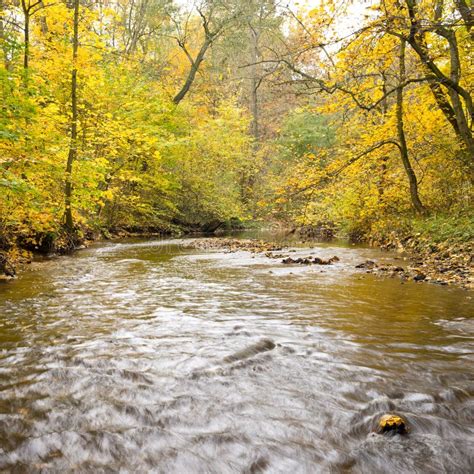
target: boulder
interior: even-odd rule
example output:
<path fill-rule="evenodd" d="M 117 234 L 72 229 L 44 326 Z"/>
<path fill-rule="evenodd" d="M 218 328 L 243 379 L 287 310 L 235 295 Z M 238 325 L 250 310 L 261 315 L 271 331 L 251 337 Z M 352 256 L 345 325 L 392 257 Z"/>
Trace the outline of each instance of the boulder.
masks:
<path fill-rule="evenodd" d="M 376 432 L 380 434 L 397 434 L 404 435 L 408 433 L 408 428 L 406 420 L 400 416 L 395 414 L 385 414 L 379 419 L 377 428 Z"/>

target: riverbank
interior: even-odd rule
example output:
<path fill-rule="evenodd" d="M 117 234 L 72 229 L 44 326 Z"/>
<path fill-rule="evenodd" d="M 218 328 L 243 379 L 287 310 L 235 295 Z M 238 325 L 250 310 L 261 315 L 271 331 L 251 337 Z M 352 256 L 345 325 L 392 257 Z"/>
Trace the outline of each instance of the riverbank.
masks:
<path fill-rule="evenodd" d="M 458 285 L 467 289 L 474 289 L 474 284 L 472 266 L 472 243 L 460 243 L 454 244 L 430 242 L 417 236 L 413 236 L 390 244 L 377 245 L 386 250 L 394 250 L 399 254 L 400 264 L 392 264 L 388 265 L 384 262 L 378 262 L 374 260 L 362 261 L 356 266 L 358 270 L 379 275 L 383 277 L 395 277 L 407 280 L 445 285 Z M 256 239 L 210 238 L 188 240 L 186 246 L 203 250 L 223 250 L 228 252 L 247 251 L 264 255 L 269 258 L 280 260 L 282 264 L 293 265 L 331 265 L 339 260 L 336 255 L 329 259 L 323 259 L 309 255 L 297 258 L 292 257 L 292 251 L 288 245 Z"/>
<path fill-rule="evenodd" d="M 412 271 L 417 273 L 427 281 L 437 281 L 446 284 L 453 284 L 472 289 L 474 285 L 474 259 L 473 255 L 474 247 L 474 215 L 454 215 L 448 216 L 439 215 L 421 219 L 410 219 L 406 221 L 399 221 L 385 227 L 383 231 L 374 233 L 367 239 L 370 244 L 388 250 L 392 250 L 405 255 L 410 259 Z"/>
<path fill-rule="evenodd" d="M 421 235 L 417 235 L 404 238 L 391 245 L 387 248 L 396 248 L 397 252 L 405 253 L 409 258 L 411 262 L 411 271 L 419 276 L 417 277 L 426 281 L 432 281 L 444 284 L 453 284 L 472 289 L 474 288 L 474 269 L 473 244 L 469 242 L 433 242 Z"/>
<path fill-rule="evenodd" d="M 387 250 L 396 250 L 399 255 L 400 264 L 388 264 L 383 261 L 368 260 L 359 262 L 355 267 L 361 272 L 374 274 L 383 277 L 399 278 L 403 280 L 412 280 L 417 282 L 434 283 L 440 285 L 457 285 L 467 289 L 473 289 L 472 258 L 472 246 L 467 243 L 463 245 L 432 244 L 428 245 L 423 241 L 414 237 L 406 240 L 402 243 L 379 246 Z M 185 246 L 203 250 L 222 250 L 228 252 L 246 251 L 256 254 L 262 254 L 269 258 L 278 260 L 287 265 L 331 265 L 339 261 L 339 257 L 335 255 L 328 259 L 308 255 L 295 258 L 291 255 L 293 251 L 290 244 L 284 245 L 257 239 L 209 238 L 203 239 L 194 239 L 187 242 Z"/>
<path fill-rule="evenodd" d="M 371 261 L 360 262 L 357 267 L 361 272 L 377 274 L 382 277 L 389 277 L 445 285 L 457 285 L 467 289 L 474 289 L 473 256 L 473 246 L 471 241 L 466 242 L 458 240 L 436 242 L 429 236 L 421 232 L 410 235 L 394 232 L 381 238 L 371 238 L 368 243 L 373 246 L 398 253 L 401 265 L 388 265 L 383 262 Z M 35 255 L 62 254 L 87 247 L 94 242 L 102 240 L 118 240 L 128 238 L 151 238 L 184 235 L 177 232 L 168 232 L 152 230 L 146 231 L 132 231 L 121 229 L 99 233 L 90 233 L 75 244 L 73 248 L 66 249 L 65 245 L 57 246 L 55 251 L 49 252 L 43 249 L 25 248 L 14 245 L 7 251 L 0 251 L 0 280 L 11 280 L 27 265 L 31 263 Z M 223 250 L 228 252 L 243 251 L 262 254 L 271 259 L 279 259 L 283 264 L 306 265 L 329 265 L 336 262 L 312 257 L 293 259 L 288 245 L 259 239 L 247 239 L 216 237 L 210 237 L 191 239 L 186 242 L 186 246 L 203 250 Z M 301 240 L 310 246 L 317 241 L 308 240 L 306 236 L 301 236 Z"/>
<path fill-rule="evenodd" d="M 61 230 L 37 233 L 30 231 L 23 234 L 16 230 L 4 231 L 0 228 L 0 281 L 7 281 L 12 279 L 37 257 L 64 255 L 86 248 L 94 242 L 132 238 L 145 238 L 174 237 L 198 235 L 221 235 L 231 232 L 253 229 L 260 223 L 250 222 L 244 223 L 238 219 L 230 219 L 226 221 L 221 221 L 199 224 L 189 224 L 181 222 L 170 222 L 160 227 L 146 225 L 129 227 L 98 228 L 84 227 L 77 229 L 73 235 Z"/>
<path fill-rule="evenodd" d="M 78 250 L 86 248 L 95 242 L 103 240 L 117 240 L 136 237 L 139 238 L 152 238 L 170 236 L 178 236 L 182 234 L 176 229 L 152 229 L 130 230 L 119 228 L 120 229 L 102 230 L 94 231 L 89 229 L 79 233 L 73 238 L 65 234 L 48 234 L 32 237 L 13 237 L 0 239 L 0 281 L 7 281 L 13 279 L 19 273 L 37 257 L 41 257 L 59 255 L 66 255 Z"/>

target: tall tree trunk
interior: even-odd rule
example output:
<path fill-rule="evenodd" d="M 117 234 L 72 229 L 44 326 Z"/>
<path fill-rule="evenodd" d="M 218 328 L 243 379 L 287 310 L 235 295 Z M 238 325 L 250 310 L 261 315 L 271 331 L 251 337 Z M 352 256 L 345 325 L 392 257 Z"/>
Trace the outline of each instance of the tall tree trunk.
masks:
<path fill-rule="evenodd" d="M 27 71 L 29 66 L 29 60 L 30 38 L 30 18 L 29 13 L 25 13 L 24 34 L 24 59 L 23 64 L 25 71 Z"/>
<path fill-rule="evenodd" d="M 39 19 L 41 31 L 43 35 L 46 35 L 47 34 L 49 30 L 47 20 L 47 13 L 42 13 L 44 14 L 41 14 Z M 39 4 L 41 6 L 41 10 L 45 8 L 44 2 L 45 1 L 41 0 Z"/>
<path fill-rule="evenodd" d="M 23 43 L 24 41 L 23 50 L 23 66 L 26 75 L 28 68 L 30 56 L 30 4 L 27 5 L 25 0 L 21 0 L 21 7 L 23 11 L 24 22 L 23 25 Z"/>
<path fill-rule="evenodd" d="M 410 195 L 413 207 L 418 214 L 425 214 L 426 210 L 421 201 L 419 196 L 417 179 L 409 158 L 408 150 L 404 128 L 403 115 L 403 87 L 399 87 L 397 90 L 396 103 L 396 109 L 397 129 L 401 159 L 407 175 L 409 182 Z M 405 60 L 405 56 L 406 42 L 403 38 L 400 45 L 399 64 L 399 84 L 400 86 L 406 81 Z"/>
<path fill-rule="evenodd" d="M 21 4 L 24 16 L 24 38 L 23 61 L 23 65 L 25 77 L 25 83 L 29 82 L 28 81 L 29 55 L 30 51 L 30 18 L 31 20 L 30 10 L 31 8 L 29 2 L 27 5 L 26 0 L 21 0 Z"/>
<path fill-rule="evenodd" d="M 474 160 L 474 139 L 469 124 L 469 119 L 466 117 L 460 95 L 454 89 L 450 88 L 448 91 L 455 116 L 456 117 L 460 132 L 468 151 L 470 152 L 471 160 Z M 459 83 L 461 74 L 461 61 L 459 55 L 458 45 L 455 31 L 445 31 L 444 36 L 447 40 L 449 44 L 450 58 L 450 66 L 451 70 L 450 75 L 450 79 L 455 83 Z M 474 115 L 471 115 L 471 124 L 474 119 Z M 474 113 L 471 108 L 471 114 L 474 114 Z"/>
<path fill-rule="evenodd" d="M 65 186 L 65 228 L 69 233 L 73 233 L 74 229 L 74 222 L 72 212 L 72 176 L 73 164 L 77 158 L 77 129 L 78 121 L 77 98 L 77 60 L 79 43 L 78 38 L 79 16 L 79 0 L 74 0 L 73 6 L 74 10 L 73 29 L 73 54 L 72 61 L 71 84 L 71 111 L 72 109 L 71 124 L 70 145 L 66 167 Z"/>
<path fill-rule="evenodd" d="M 258 46 L 258 41 L 259 33 L 250 25 L 251 54 L 251 61 L 250 72 L 251 76 L 250 81 L 250 109 L 252 117 L 251 128 L 251 133 L 255 140 L 255 144 L 257 147 L 260 134 L 259 125 L 259 114 L 258 91 L 259 83 L 257 75 Z"/>
<path fill-rule="evenodd" d="M 212 43 L 213 39 L 211 35 L 211 37 L 206 37 L 196 57 L 191 63 L 191 67 L 185 82 L 180 91 L 176 95 L 173 99 L 173 102 L 177 105 L 182 101 L 189 91 L 195 79 L 196 75 L 208 49 Z"/>
<path fill-rule="evenodd" d="M 385 200 L 384 192 L 385 193 L 388 157 L 387 154 L 381 157 L 380 164 L 380 177 L 377 188 L 378 188 L 378 193 L 379 201 L 382 205 Z M 383 85 L 382 87 L 384 98 L 381 104 L 382 114 L 382 123 L 386 120 L 386 116 L 388 111 L 388 101 L 386 96 L 387 90 L 387 79 L 385 74 L 382 74 L 383 80 Z"/>

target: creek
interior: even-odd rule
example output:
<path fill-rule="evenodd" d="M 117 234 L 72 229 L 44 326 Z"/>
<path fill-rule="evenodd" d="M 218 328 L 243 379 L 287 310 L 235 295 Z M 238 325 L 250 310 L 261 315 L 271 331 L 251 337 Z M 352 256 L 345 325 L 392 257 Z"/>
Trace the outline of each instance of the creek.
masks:
<path fill-rule="evenodd" d="M 474 471 L 474 308 L 473 293 L 459 288 L 381 278 L 355 269 L 355 265 L 367 259 L 390 260 L 397 257 L 375 249 L 351 246 L 341 242 L 316 244 L 309 248 L 296 248 L 294 255 L 338 256 L 341 260 L 328 266 L 288 266 L 259 254 L 189 249 L 178 239 L 99 243 L 72 255 L 37 261 L 15 281 L 0 285 L 0 470 L 7 472 L 138 472 L 189 473 L 442 472 L 465 473 Z M 394 412 L 406 417 L 411 432 L 406 436 L 383 436 L 372 433 L 381 415 Z M 273 340 L 275 348 L 243 358 L 228 357 L 265 338 Z"/>

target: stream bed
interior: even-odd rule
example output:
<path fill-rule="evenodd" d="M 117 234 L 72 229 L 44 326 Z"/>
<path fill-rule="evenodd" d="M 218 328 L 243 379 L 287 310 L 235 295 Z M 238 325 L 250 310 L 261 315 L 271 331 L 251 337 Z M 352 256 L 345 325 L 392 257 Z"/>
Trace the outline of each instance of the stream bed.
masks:
<path fill-rule="evenodd" d="M 389 260 L 397 257 L 374 249 L 329 242 L 295 250 L 294 255 L 338 256 L 340 260 L 330 266 L 297 266 L 245 252 L 208 251 L 185 248 L 179 239 L 99 243 L 72 255 L 36 262 L 16 280 L 0 286 L 0 472 L 113 472 L 206 473 L 406 473 L 474 473 L 474 297 L 473 291 L 368 275 L 354 266 L 367 259 Z M 397 413 L 406 418 L 411 432 L 406 436 L 383 436 L 372 433 L 384 413 Z M 237 360 L 228 357 L 265 338 L 276 343 L 273 349 Z"/>

